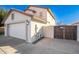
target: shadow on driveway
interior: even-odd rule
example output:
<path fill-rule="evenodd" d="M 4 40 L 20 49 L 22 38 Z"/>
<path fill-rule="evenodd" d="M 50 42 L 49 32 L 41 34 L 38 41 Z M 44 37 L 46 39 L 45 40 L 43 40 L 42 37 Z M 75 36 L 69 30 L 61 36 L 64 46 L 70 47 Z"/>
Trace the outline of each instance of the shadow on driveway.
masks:
<path fill-rule="evenodd" d="M 22 44 L 26 43 L 25 40 L 13 38 L 11 37 L 5 37 L 4 35 L 0 35 L 0 50 L 2 54 L 2 52 L 5 53 L 15 53 L 19 50 L 16 49 L 16 47 Z"/>

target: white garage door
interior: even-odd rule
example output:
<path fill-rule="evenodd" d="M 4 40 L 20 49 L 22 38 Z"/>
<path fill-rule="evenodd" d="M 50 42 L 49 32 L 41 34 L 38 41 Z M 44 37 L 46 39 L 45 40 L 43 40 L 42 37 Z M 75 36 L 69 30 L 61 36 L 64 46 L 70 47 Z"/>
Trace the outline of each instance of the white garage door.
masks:
<path fill-rule="evenodd" d="M 9 36 L 16 37 L 17 38 L 24 39 L 25 41 L 26 37 L 26 26 L 25 28 L 26 24 L 24 23 L 18 23 L 16 24 L 10 24 L 9 27 Z"/>

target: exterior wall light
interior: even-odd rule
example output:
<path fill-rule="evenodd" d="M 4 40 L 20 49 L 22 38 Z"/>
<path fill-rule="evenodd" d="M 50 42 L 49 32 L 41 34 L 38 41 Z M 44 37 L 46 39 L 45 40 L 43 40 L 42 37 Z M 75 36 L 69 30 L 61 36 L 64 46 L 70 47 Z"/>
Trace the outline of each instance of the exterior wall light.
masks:
<path fill-rule="evenodd" d="M 29 23 L 29 21 L 27 19 L 26 22 L 27 26 Z"/>

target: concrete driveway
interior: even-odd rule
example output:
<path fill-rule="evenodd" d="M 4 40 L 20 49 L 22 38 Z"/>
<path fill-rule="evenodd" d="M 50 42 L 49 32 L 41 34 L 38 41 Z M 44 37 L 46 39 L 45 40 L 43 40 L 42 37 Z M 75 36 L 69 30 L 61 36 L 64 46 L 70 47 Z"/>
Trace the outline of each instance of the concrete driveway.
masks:
<path fill-rule="evenodd" d="M 44 38 L 37 42 L 38 43 L 33 44 L 29 44 L 24 41 L 24 40 L 14 38 L 6 37 L 2 36 L 4 35 L 0 35 L 0 53 L 3 54 L 78 54 L 79 52 L 79 42 L 77 42 L 73 40 L 69 40 L 55 39 Z"/>

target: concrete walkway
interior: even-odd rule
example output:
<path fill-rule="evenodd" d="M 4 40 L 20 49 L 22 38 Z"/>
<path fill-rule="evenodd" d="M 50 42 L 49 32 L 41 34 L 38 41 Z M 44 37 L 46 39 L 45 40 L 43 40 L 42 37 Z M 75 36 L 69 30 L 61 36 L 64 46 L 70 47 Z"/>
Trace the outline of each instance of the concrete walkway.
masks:
<path fill-rule="evenodd" d="M 44 38 L 36 43 L 34 44 L 29 44 L 24 41 L 24 40 L 12 38 L 8 37 L 10 38 L 6 37 L 5 38 L 2 34 L 2 36 L 0 36 L 0 54 L 16 54 L 14 53 L 19 54 L 78 54 L 79 52 L 79 42 L 77 42 L 73 40 L 68 40 L 54 39 Z"/>

